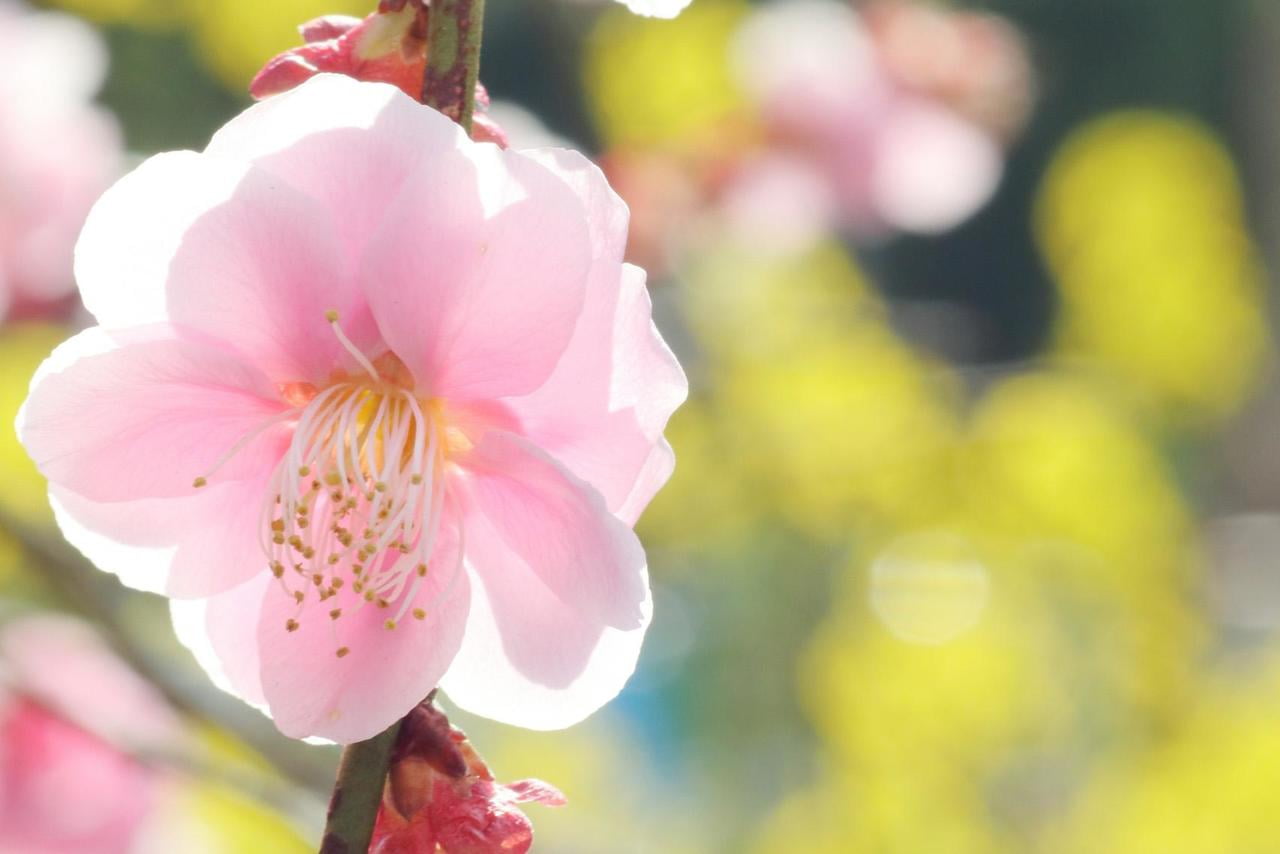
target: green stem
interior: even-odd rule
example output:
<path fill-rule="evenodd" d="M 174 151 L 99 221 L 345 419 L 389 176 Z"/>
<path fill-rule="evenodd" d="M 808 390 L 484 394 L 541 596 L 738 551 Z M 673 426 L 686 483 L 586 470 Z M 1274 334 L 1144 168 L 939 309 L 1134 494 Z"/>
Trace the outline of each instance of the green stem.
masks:
<path fill-rule="evenodd" d="M 343 751 L 329 808 L 327 820 L 319 854 L 367 854 L 389 767 L 392 749 L 402 723 L 397 722 L 382 733 L 368 740 L 348 745 Z"/>
<path fill-rule="evenodd" d="M 429 7 L 427 61 L 423 84 L 422 99 L 424 103 L 437 109 L 457 122 L 469 133 L 471 128 L 480 58 L 484 8 L 484 0 L 434 0 Z"/>

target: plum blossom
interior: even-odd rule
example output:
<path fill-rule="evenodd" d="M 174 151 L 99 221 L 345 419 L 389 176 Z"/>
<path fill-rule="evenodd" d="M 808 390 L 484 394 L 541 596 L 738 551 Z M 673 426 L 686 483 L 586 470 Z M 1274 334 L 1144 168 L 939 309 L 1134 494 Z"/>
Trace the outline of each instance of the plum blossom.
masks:
<path fill-rule="evenodd" d="M 152 688 L 114 657 L 90 629 L 68 618 L 26 616 L 0 629 L 0 851 L 34 854 L 79 854 L 86 851 L 123 854 L 133 850 L 163 783 L 159 775 L 124 750 L 154 748 L 179 739 L 180 723 Z"/>
<path fill-rule="evenodd" d="M 115 185 L 93 209 L 77 247 L 80 295 L 99 323 L 63 344 L 38 371 L 18 422 L 21 439 L 46 478 L 62 532 L 94 562 L 134 586 L 171 596 L 176 629 L 219 684 L 268 711 L 284 734 L 349 742 L 371 737 L 405 714 L 438 684 L 459 707 L 530 728 L 560 728 L 577 722 L 614 696 L 632 673 L 651 611 L 645 555 L 631 527 L 674 465 L 661 431 L 688 389 L 682 372 L 651 322 L 643 271 L 622 262 L 628 212 L 589 160 L 565 150 L 508 151 L 469 140 L 457 125 L 391 86 L 323 73 L 248 110 L 217 132 L 205 151 L 157 154 Z"/>
<path fill-rule="evenodd" d="M 461 731 L 451 726 L 443 713 L 428 701 L 413 710 L 404 720 L 393 754 L 391 768 L 370 850 L 375 854 L 406 854 L 441 850 L 446 854 L 523 854 L 533 845 L 533 826 L 517 804 L 534 802 L 557 807 L 567 803 L 562 793 L 545 782 L 531 778 L 508 784 L 498 784 L 490 770 Z"/>
<path fill-rule="evenodd" d="M 52 307 L 73 293 L 72 247 L 92 202 L 119 173 L 122 152 L 118 129 L 109 114 L 90 103 L 105 73 L 106 52 L 91 28 L 68 15 L 31 10 L 19 2 L 0 2 L 0 51 L 7 61 L 0 87 L 0 200 L 0 316 L 29 313 Z"/>

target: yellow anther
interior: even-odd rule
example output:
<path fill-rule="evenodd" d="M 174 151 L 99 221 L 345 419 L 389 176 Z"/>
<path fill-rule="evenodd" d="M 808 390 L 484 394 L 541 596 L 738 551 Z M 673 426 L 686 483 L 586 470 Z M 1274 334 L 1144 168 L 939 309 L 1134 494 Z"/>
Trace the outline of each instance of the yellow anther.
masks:
<path fill-rule="evenodd" d="M 374 487 L 377 492 L 385 492 L 387 489 L 387 483 L 380 481 L 375 483 Z"/>
<path fill-rule="evenodd" d="M 305 593 L 300 590 L 294 592 L 294 597 L 297 603 L 301 604 L 305 599 Z"/>
<path fill-rule="evenodd" d="M 375 599 L 375 595 L 373 591 L 365 591 L 363 597 L 366 602 L 371 602 Z"/>
<path fill-rule="evenodd" d="M 281 578 L 284 573 L 284 566 L 277 561 L 273 561 L 270 566 L 272 574 L 277 578 Z"/>
<path fill-rule="evenodd" d="M 327 322 L 332 323 L 338 322 L 339 318 L 339 312 L 335 309 L 330 309 L 325 311 L 324 315 Z"/>
<path fill-rule="evenodd" d="M 323 583 L 324 577 L 321 573 L 316 573 L 311 576 L 312 582 L 317 586 L 319 586 Z"/>
<path fill-rule="evenodd" d="M 420 608 L 416 608 L 412 610 L 412 614 L 415 619 L 422 620 L 426 618 L 426 613 L 424 609 Z"/>
<path fill-rule="evenodd" d="M 285 527 L 285 523 L 283 519 L 276 519 L 271 522 L 271 530 L 278 532 L 282 532 Z"/>
<path fill-rule="evenodd" d="M 417 567 L 417 575 L 425 577 L 428 571 L 428 567 L 426 563 L 420 563 Z"/>
<path fill-rule="evenodd" d="M 389 607 L 389 602 L 385 599 L 379 598 L 377 601 L 377 606 L 384 609 Z"/>
<path fill-rule="evenodd" d="M 386 629 L 390 630 L 394 630 L 396 627 L 396 622 L 393 620 L 387 620 L 384 625 Z"/>
<path fill-rule="evenodd" d="M 340 608 L 335 608 L 329 612 L 330 618 L 336 620 L 341 616 L 342 612 Z"/>
<path fill-rule="evenodd" d="M 336 650 L 336 655 L 338 658 L 342 658 L 349 654 L 350 651 L 348 647 L 344 646 L 340 647 Z"/>
<path fill-rule="evenodd" d="M 337 554 L 330 554 L 328 557 L 326 562 L 330 565 L 335 565 L 339 562 L 340 558 Z"/>
<path fill-rule="evenodd" d="M 336 472 L 330 472 L 325 475 L 324 481 L 327 485 L 334 486 L 339 486 L 342 482 L 340 475 Z"/>
<path fill-rule="evenodd" d="M 315 556 L 315 550 L 312 546 L 308 546 L 303 549 L 302 553 L 304 557 L 309 560 Z"/>
<path fill-rule="evenodd" d="M 297 620 L 293 619 L 288 619 L 285 624 L 286 631 L 291 632 L 295 631 L 299 628 L 299 624 Z"/>
<path fill-rule="evenodd" d="M 416 485 L 421 485 L 423 481 L 423 475 L 415 473 L 411 477 L 411 484 Z"/>
<path fill-rule="evenodd" d="M 193 484 L 193 488 L 201 488 L 207 485 L 207 479 L 204 477 L 198 477 L 194 479 Z"/>
<path fill-rule="evenodd" d="M 304 465 L 298 468 L 298 477 L 306 477 L 310 475 L 311 471 L 310 466 Z"/>
<path fill-rule="evenodd" d="M 279 534 L 279 533 L 272 537 L 273 542 L 277 545 L 282 545 L 286 542 L 283 534 Z"/>
<path fill-rule="evenodd" d="M 343 579 L 339 577 L 335 577 L 331 582 L 331 589 L 335 591 L 339 589 L 343 586 Z"/>

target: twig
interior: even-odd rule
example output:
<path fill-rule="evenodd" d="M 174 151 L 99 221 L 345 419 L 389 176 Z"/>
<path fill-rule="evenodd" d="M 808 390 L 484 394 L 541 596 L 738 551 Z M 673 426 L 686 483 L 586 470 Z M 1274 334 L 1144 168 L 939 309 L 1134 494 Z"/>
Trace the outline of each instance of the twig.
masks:
<path fill-rule="evenodd" d="M 344 749 L 329 807 L 327 821 L 319 854 L 365 854 L 369 846 L 389 767 L 392 749 L 402 723 L 398 721 L 385 731 L 371 739 L 349 745 Z"/>
<path fill-rule="evenodd" d="M 484 10 L 484 0 L 434 0 L 429 7 L 427 61 L 423 84 L 422 102 L 443 112 L 470 133 L 475 101 L 475 90 L 478 78 Z"/>

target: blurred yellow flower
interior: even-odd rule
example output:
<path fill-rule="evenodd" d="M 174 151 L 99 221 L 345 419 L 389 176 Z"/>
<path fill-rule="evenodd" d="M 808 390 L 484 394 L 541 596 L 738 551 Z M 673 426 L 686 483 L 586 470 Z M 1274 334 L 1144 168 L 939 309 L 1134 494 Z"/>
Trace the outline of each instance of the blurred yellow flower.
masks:
<path fill-rule="evenodd" d="M 170 27 L 182 21 L 190 7 L 194 5 L 193 0 L 53 0 L 53 4 L 74 13 L 95 21 L 107 23 L 124 23 L 143 28 Z"/>
<path fill-rule="evenodd" d="M 332 14 L 367 15 L 376 5 L 368 0 L 276 0 L 266 3 L 255 0 L 213 0 L 192 4 L 190 16 L 198 48 L 204 60 L 233 91 L 245 92 L 250 79 L 277 53 L 301 43 L 298 25 L 318 16 Z"/>
<path fill-rule="evenodd" d="M 1059 854 L 1090 854 L 1097 851 L 1156 852 L 1163 854 L 1203 854 L 1207 852 L 1268 852 L 1280 850 L 1280 816 L 1275 807 L 1275 793 L 1280 787 L 1280 735 L 1276 698 L 1280 696 L 1280 657 L 1273 648 L 1265 665 L 1255 672 L 1207 680 L 1185 723 L 1147 750 L 1136 744 L 1116 756 L 1105 771 L 1096 775 L 1077 812 L 1060 828 L 1049 851 Z"/>
<path fill-rule="evenodd" d="M 873 525 L 879 519 L 927 519 L 937 513 L 942 495 L 931 487 L 947 470 L 956 432 L 951 375 L 915 355 L 888 327 L 885 310 L 842 249 L 829 243 L 799 255 L 759 254 L 734 245 L 708 255 L 689 278 L 686 296 L 689 322 L 708 354 L 708 375 L 719 392 L 715 399 L 722 446 L 755 486 L 797 529 L 825 537 L 845 539 L 857 525 Z"/>
<path fill-rule="evenodd" d="M 1060 285 L 1062 302 L 1057 344 L 1063 354 L 1096 362 L 1099 369 L 1131 383 L 1134 393 L 1175 414 L 1187 416 L 1222 415 L 1235 409 L 1249 389 L 1268 343 L 1257 254 L 1246 234 L 1239 180 L 1229 154 L 1210 130 L 1189 118 L 1155 112 L 1137 111 L 1109 114 L 1080 128 L 1062 145 L 1042 184 L 1036 214 L 1036 233 L 1045 256 Z"/>
<path fill-rule="evenodd" d="M 253 798 L 224 786 L 191 780 L 168 787 L 137 843 L 137 851 L 180 851 L 184 854 L 240 854 L 260 851 L 275 854 L 302 854 L 315 850 L 291 824 L 272 811 L 254 802 Z"/>
<path fill-rule="evenodd" d="M 46 497 L 46 483 L 18 442 L 13 426 L 19 409 L 27 394 L 31 376 L 39 365 L 68 334 L 66 329 L 51 324 L 9 325 L 0 331 L 0 422 L 6 426 L 0 433 L 0 480 L 5 486 L 0 492 L 0 511 L 25 524 L 51 524 L 52 516 Z"/>
<path fill-rule="evenodd" d="M 618 7 L 602 14 L 586 45 L 583 80 L 597 127 L 607 144 L 655 145 L 699 141 L 743 110 L 743 98 L 732 78 L 727 57 L 732 34 L 750 9 L 743 0 L 699 0 L 674 21 L 637 17 Z"/>

